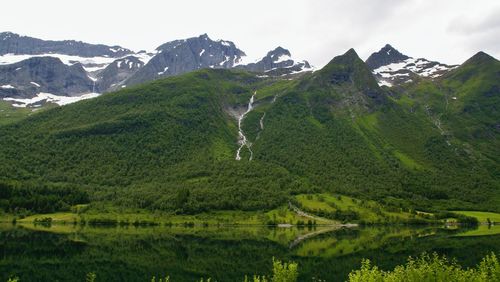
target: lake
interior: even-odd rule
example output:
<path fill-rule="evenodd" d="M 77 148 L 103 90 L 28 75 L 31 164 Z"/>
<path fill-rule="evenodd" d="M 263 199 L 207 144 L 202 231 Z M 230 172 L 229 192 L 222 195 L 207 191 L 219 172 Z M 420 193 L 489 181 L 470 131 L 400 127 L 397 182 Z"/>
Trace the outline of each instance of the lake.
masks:
<path fill-rule="evenodd" d="M 306 228 L 232 227 L 97 227 L 67 225 L 61 226 L 20 225 L 2 224 L 0 228 L 0 281 L 5 281 L 12 276 L 18 276 L 21 281 L 84 281 L 86 273 L 93 272 L 97 275 L 96 281 L 150 281 L 153 276 L 159 277 L 169 275 L 172 281 L 192 281 L 210 277 L 218 281 L 242 281 L 245 275 L 270 274 L 273 258 L 299 262 L 299 281 L 344 281 L 351 270 L 360 267 L 362 258 L 368 258 L 382 268 L 389 269 L 405 262 L 408 256 L 417 256 L 423 252 L 443 254 L 455 258 L 462 266 L 474 266 L 487 254 L 493 251 L 500 254 L 500 226 L 481 226 L 477 229 L 452 229 L 433 227 L 367 227 L 334 229 L 326 227 Z"/>

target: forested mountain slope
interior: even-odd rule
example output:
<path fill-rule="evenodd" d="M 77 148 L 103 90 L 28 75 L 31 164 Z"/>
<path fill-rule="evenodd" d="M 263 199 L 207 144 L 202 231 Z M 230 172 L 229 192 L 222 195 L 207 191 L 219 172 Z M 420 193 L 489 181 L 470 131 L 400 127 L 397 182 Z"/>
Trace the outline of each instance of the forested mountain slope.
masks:
<path fill-rule="evenodd" d="M 321 70 L 294 80 L 259 77 L 253 74 L 231 70 L 202 70 L 145 84 L 74 104 L 42 112 L 15 124 L 0 127 L 0 177 L 3 187 L 2 208 L 28 207 L 23 198 L 37 198 L 45 204 L 54 200 L 51 192 L 74 191 L 77 196 L 55 197 L 60 207 L 85 200 L 183 213 L 194 213 L 209 210 L 240 209 L 244 210 L 269 209 L 285 203 L 290 194 L 323 191 L 341 193 L 378 200 L 395 205 L 425 209 L 472 208 L 499 211 L 500 197 L 497 136 L 498 132 L 498 81 L 491 79 L 498 76 L 498 61 L 475 64 L 476 57 L 437 82 L 426 80 L 397 89 L 380 88 L 368 67 L 352 49 L 343 55 L 335 58 Z M 443 95 L 454 95 L 465 104 L 449 112 L 449 123 L 439 111 Z M 249 143 L 241 152 L 242 159 L 238 161 L 235 157 L 238 146 L 238 119 L 243 115 L 241 129 Z"/>

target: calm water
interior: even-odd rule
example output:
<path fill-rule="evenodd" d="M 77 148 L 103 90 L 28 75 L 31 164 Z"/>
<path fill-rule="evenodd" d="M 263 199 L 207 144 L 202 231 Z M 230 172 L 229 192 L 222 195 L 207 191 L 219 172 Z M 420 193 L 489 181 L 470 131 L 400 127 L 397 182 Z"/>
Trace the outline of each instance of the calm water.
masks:
<path fill-rule="evenodd" d="M 449 230 L 441 228 L 366 228 L 331 230 L 322 228 L 312 229 L 226 228 L 178 228 L 174 227 L 140 228 L 131 227 L 125 228 L 84 228 L 69 226 L 36 227 L 32 225 L 24 226 L 0 225 L 0 281 L 5 281 L 12 275 L 20 277 L 22 281 L 84 281 L 87 272 L 97 273 L 97 281 L 151 281 L 151 277 L 169 275 L 172 281 L 194 281 L 202 277 L 211 277 L 219 281 L 241 281 L 245 274 L 269 274 L 273 257 L 299 262 L 300 281 L 313 281 L 313 278 L 329 281 L 344 281 L 351 269 L 359 267 L 362 258 L 368 258 L 383 268 L 391 268 L 404 262 L 409 255 L 417 255 L 423 252 L 435 252 L 456 258 L 461 265 L 473 266 L 486 254 L 492 252 L 500 253 L 500 226 L 478 230 Z M 462 236 L 469 234 L 479 234 L 494 234 L 487 236 Z"/>

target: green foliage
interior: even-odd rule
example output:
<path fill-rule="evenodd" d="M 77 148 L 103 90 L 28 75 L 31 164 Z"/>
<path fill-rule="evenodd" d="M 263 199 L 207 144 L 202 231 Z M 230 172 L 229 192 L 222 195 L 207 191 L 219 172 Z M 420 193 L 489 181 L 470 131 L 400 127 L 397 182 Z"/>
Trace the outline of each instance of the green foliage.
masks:
<path fill-rule="evenodd" d="M 298 277 L 298 264 L 293 262 L 289 263 L 284 263 L 279 260 L 277 260 L 273 259 L 273 276 L 271 280 L 273 282 L 296 282 Z"/>
<path fill-rule="evenodd" d="M 442 80 L 435 82 L 424 80 L 396 93 L 389 93 L 379 88 L 370 71 L 354 51 L 350 51 L 334 59 L 322 70 L 295 80 L 263 79 L 249 73 L 225 70 L 202 70 L 145 84 L 74 104 L 43 111 L 18 122 L 0 127 L 0 182 L 4 182 L 8 195 L 0 198 L 0 208 L 6 211 L 50 212 L 68 210 L 72 205 L 90 202 L 118 207 L 128 207 L 182 214 L 194 214 L 217 210 L 271 210 L 284 204 L 294 195 L 302 193 L 329 192 L 390 202 L 395 206 L 423 210 L 466 209 L 500 211 L 499 151 L 497 121 L 498 62 L 472 63 L 464 65 Z M 257 91 L 255 108 L 242 123 L 252 145 L 253 160 L 248 162 L 249 152 L 243 152 L 243 161 L 234 161 L 238 136 L 236 114 L 245 108 L 253 92 Z M 359 219 L 363 216 L 357 212 L 343 210 L 331 216 L 346 221 Z M 452 95 L 458 96 L 456 105 L 450 103 Z"/>
<path fill-rule="evenodd" d="M 475 211 L 453 211 L 453 213 L 458 214 L 464 215 L 465 216 L 477 218 L 478 222 L 483 223 L 500 223 L 500 214 L 498 213 L 485 212 Z"/>
<path fill-rule="evenodd" d="M 88 282 L 95 282 L 97 276 L 96 275 L 94 272 L 89 272 L 88 274 L 87 272 L 86 279 L 85 281 Z"/>
<path fill-rule="evenodd" d="M 352 271 L 349 275 L 348 282 L 399 282 L 401 281 L 410 282 L 485 282 L 500 281 L 500 263 L 494 253 L 487 255 L 476 268 L 472 268 L 464 269 L 455 262 L 449 260 L 443 256 L 441 257 L 434 253 L 433 255 L 422 254 L 419 258 L 415 259 L 410 257 L 405 265 L 398 266 L 391 271 L 385 271 L 380 269 L 376 266 L 373 267 L 369 259 L 363 259 L 361 269 Z M 278 260 L 273 260 L 273 273 L 272 277 L 254 275 L 251 280 L 245 275 L 244 282 L 296 282 L 298 279 L 298 263 L 284 263 Z M 86 275 L 86 282 L 94 282 L 96 278 L 96 274 L 91 272 Z M 169 282 L 171 278 L 167 277 L 158 280 L 154 276 L 150 282 Z M 18 282 L 19 278 L 10 278 L 7 282 Z M 211 277 L 206 280 L 202 278 L 199 282 L 211 282 Z"/>
<path fill-rule="evenodd" d="M 68 211 L 72 205 L 90 202 L 88 193 L 76 185 L 39 183 L 34 181 L 28 182 L 6 181 L 0 181 L 0 209 L 17 214 L 22 213 L 23 209 L 39 213 L 49 213 L 57 211 Z"/>
<path fill-rule="evenodd" d="M 6 101 L 0 100 L 0 126 L 10 124 L 23 119 L 27 117 L 32 114 L 31 110 L 26 108 L 19 108 L 11 106 L 11 103 Z"/>
<path fill-rule="evenodd" d="M 428 281 L 439 282 L 481 282 L 500 281 L 500 264 L 496 256 L 492 253 L 484 258 L 477 268 L 464 269 L 455 262 L 451 262 L 445 257 L 440 257 L 436 254 L 431 255 L 423 254 L 418 259 L 409 258 L 406 265 L 398 266 L 392 271 L 385 271 L 381 270 L 376 266 L 372 266 L 370 260 L 363 260 L 361 269 L 354 271 L 349 274 L 349 282 L 397 282 L 401 281 L 414 282 L 424 282 Z"/>
<path fill-rule="evenodd" d="M 167 276 L 166 277 L 162 279 L 163 278 L 158 278 L 160 279 L 156 280 L 156 277 L 153 277 L 151 280 L 151 282 L 170 282 L 170 278 L 171 277 Z"/>
<path fill-rule="evenodd" d="M 298 278 L 298 264 L 293 262 L 289 263 L 284 263 L 281 261 L 273 258 L 273 273 L 272 277 L 268 278 L 265 276 L 254 275 L 251 281 L 255 282 L 296 282 Z M 246 282 L 250 281 L 246 276 L 244 280 Z"/>
<path fill-rule="evenodd" d="M 269 280 L 272 275 L 272 257 L 277 257 L 284 262 L 293 261 L 300 265 L 298 281 L 319 281 L 345 281 L 352 269 L 358 268 L 362 258 L 371 258 L 381 269 L 388 270 L 403 262 L 410 256 L 417 256 L 423 252 L 431 253 L 435 251 L 457 259 L 462 266 L 472 267 L 493 250 L 497 255 L 500 251 L 500 235 L 485 236 L 457 237 L 464 232 L 460 230 L 445 230 L 431 227 L 419 228 L 396 226 L 373 228 L 340 229 L 310 238 L 290 249 L 289 245 L 297 236 L 323 230 L 323 227 L 287 228 L 247 227 L 230 228 L 218 226 L 187 228 L 162 226 L 151 228 L 127 226 L 123 227 L 99 227 L 64 225 L 54 225 L 50 228 L 26 224 L 18 227 L 7 225 L 0 226 L 0 248 L 3 254 L 0 266 L 0 281 L 7 281 L 9 277 L 18 276 L 21 281 L 84 281 L 86 273 L 93 272 L 97 274 L 97 281 L 148 281 L 155 275 L 156 279 L 163 278 L 168 274 L 171 281 L 199 281 L 201 277 L 211 277 L 215 281 L 242 281 L 246 274 L 265 274 Z"/>

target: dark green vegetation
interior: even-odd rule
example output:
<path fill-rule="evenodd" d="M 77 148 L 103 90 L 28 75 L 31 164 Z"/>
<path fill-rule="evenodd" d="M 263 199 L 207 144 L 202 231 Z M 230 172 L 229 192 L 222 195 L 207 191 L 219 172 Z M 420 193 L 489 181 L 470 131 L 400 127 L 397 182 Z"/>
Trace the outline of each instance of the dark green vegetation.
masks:
<path fill-rule="evenodd" d="M 445 255 L 464 267 L 474 267 L 487 255 L 500 253 L 500 235 L 461 237 L 465 230 L 450 230 L 431 228 L 387 228 L 340 229 L 320 233 L 321 229 L 306 229 L 234 228 L 172 228 L 156 227 L 100 228 L 61 226 L 48 227 L 28 225 L 24 227 L 0 226 L 0 282 L 12 277 L 19 277 L 20 281 L 84 281 L 87 273 L 95 273 L 97 281 L 151 281 L 152 275 L 157 278 L 170 276 L 170 281 L 198 281 L 212 276 L 212 281 L 242 281 L 246 274 L 250 279 L 255 275 L 271 277 L 272 273 L 272 257 L 282 261 L 298 262 L 298 281 L 346 281 L 351 270 L 360 268 L 363 259 L 368 259 L 382 270 L 391 270 L 398 265 L 403 265 L 409 256 L 417 257 L 423 252 Z M 300 234 L 316 233 L 317 235 L 298 242 L 291 234 Z"/>
<path fill-rule="evenodd" d="M 384 271 L 375 266 L 371 265 L 369 260 L 364 260 L 360 270 L 355 271 L 349 275 L 349 282 L 356 282 L 372 281 L 389 282 L 404 281 L 411 282 L 423 282 L 428 281 L 445 282 L 449 281 L 458 282 L 481 282 L 500 281 L 500 263 L 495 254 L 487 255 L 476 268 L 471 268 L 465 269 L 453 262 L 450 263 L 446 257 L 440 257 L 436 254 L 430 256 L 425 254 L 417 259 L 410 258 L 406 265 L 398 266 L 392 271 Z"/>
<path fill-rule="evenodd" d="M 364 282 L 368 281 L 393 282 L 405 281 L 412 282 L 428 281 L 437 282 L 483 282 L 500 281 L 500 264 L 494 253 L 486 256 L 477 267 L 477 269 L 471 268 L 465 269 L 453 262 L 450 263 L 445 256 L 439 257 L 436 253 L 432 256 L 425 254 L 422 255 L 416 260 L 410 257 L 406 265 L 397 266 L 393 271 L 384 271 L 373 265 L 372 267 L 369 260 L 363 260 L 361 269 L 353 271 L 349 275 L 348 282 Z M 272 276 L 268 277 L 264 276 L 255 275 L 251 278 L 245 277 L 243 281 L 247 282 L 251 281 L 256 282 L 297 282 L 298 276 L 298 264 L 293 262 L 291 263 L 285 263 L 273 259 L 273 263 Z M 92 271 L 86 275 L 86 282 L 94 282 L 97 277 Z M 151 282 L 167 282 L 171 281 L 169 276 L 157 280 L 156 277 L 151 278 Z M 16 277 L 8 280 L 8 282 L 16 282 L 20 280 Z M 211 279 L 206 280 L 202 278 L 200 282 L 207 281 L 211 281 Z"/>
<path fill-rule="evenodd" d="M 117 207 L 135 208 L 181 214 L 191 214 L 219 210 L 270 210 L 284 205 L 296 194 L 326 192 L 348 195 L 364 200 L 374 200 L 392 210 L 416 210 L 434 212 L 441 210 L 467 210 L 500 211 L 499 136 L 498 119 L 500 63 L 482 52 L 441 79 L 433 81 L 424 79 L 397 89 L 380 88 L 365 64 L 352 49 L 345 54 L 335 58 L 321 70 L 293 80 L 262 79 L 250 73 L 224 70 L 203 70 L 146 84 L 78 103 L 37 113 L 21 121 L 0 127 L 0 181 L 6 192 L 0 206 L 9 213 L 21 208 L 36 212 L 49 212 L 67 209 L 78 201 L 102 212 Z M 253 92 L 257 91 L 255 106 L 243 122 L 243 129 L 252 144 L 253 160 L 249 162 L 250 152 L 243 147 L 241 161 L 235 161 L 238 132 L 235 112 L 243 113 Z M 54 199 L 53 205 L 46 205 L 47 199 Z M 352 220 L 352 215 L 343 215 L 345 220 Z"/>
<path fill-rule="evenodd" d="M 31 110 L 24 108 L 16 108 L 12 106 L 9 102 L 6 102 L 2 100 L 0 100 L 0 125 L 4 125 L 12 123 L 20 120 L 31 114 Z"/>

